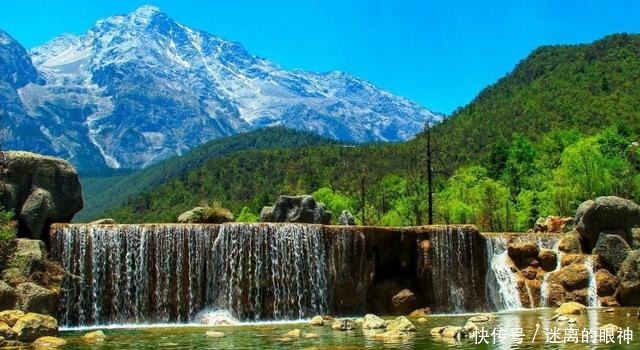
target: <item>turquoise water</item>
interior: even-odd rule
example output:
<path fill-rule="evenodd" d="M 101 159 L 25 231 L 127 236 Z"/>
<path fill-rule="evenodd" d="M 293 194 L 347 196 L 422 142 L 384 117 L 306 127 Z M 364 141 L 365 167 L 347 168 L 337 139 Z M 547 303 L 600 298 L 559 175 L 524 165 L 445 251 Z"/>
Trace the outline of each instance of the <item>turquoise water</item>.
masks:
<path fill-rule="evenodd" d="M 418 330 L 402 341 L 385 342 L 374 339 L 372 332 L 365 332 L 360 329 L 346 332 L 334 331 L 329 326 L 317 327 L 309 326 L 305 323 L 268 324 L 249 324 L 234 326 L 203 327 L 198 325 L 188 326 L 183 325 L 175 326 L 166 325 L 159 327 L 103 329 L 108 339 L 105 343 L 97 345 L 89 345 L 83 342 L 82 337 L 89 330 L 71 330 L 62 332 L 61 336 L 67 340 L 69 344 L 64 349 L 122 349 L 126 348 L 143 349 L 334 349 L 389 349 L 393 348 L 412 349 L 439 349 L 443 348 L 470 349 L 532 349 L 536 348 L 597 349 L 640 349 L 640 320 L 636 317 L 636 308 L 618 308 L 612 313 L 606 313 L 601 309 L 589 309 L 586 315 L 571 317 L 576 319 L 576 324 L 548 320 L 554 313 L 550 309 L 502 313 L 498 313 L 495 320 L 484 324 L 478 323 L 478 327 L 484 327 L 488 334 L 487 340 L 490 344 L 476 344 L 474 339 L 464 339 L 460 342 L 446 342 L 430 335 L 429 331 L 434 327 L 447 325 L 462 326 L 470 315 L 454 315 L 430 316 L 424 324 L 411 319 Z M 608 344 L 551 344 L 546 342 L 544 328 L 558 328 L 559 341 L 562 343 L 564 337 L 572 338 L 571 331 L 567 334 L 564 330 L 570 327 L 577 330 L 577 338 L 580 343 L 582 330 L 586 328 L 595 328 L 606 323 L 613 323 L 624 328 L 629 327 L 632 332 L 633 340 L 628 344 Z M 283 339 L 285 333 L 294 329 L 300 329 L 303 333 L 317 333 L 317 338 L 301 338 L 297 340 Z M 522 328 L 524 338 L 521 344 L 515 343 L 511 334 L 511 328 Z M 498 336 L 494 345 L 491 334 L 494 329 L 502 329 L 505 336 L 502 343 Z M 211 330 L 226 333 L 223 338 L 209 338 L 205 333 Z M 532 342 L 537 323 L 540 327 L 536 339 Z"/>

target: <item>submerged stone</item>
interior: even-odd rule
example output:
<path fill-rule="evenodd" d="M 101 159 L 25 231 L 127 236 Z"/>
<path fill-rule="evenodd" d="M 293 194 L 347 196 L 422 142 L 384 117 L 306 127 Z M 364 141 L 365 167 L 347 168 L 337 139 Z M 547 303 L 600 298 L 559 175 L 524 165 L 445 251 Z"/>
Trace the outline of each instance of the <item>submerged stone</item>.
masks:
<path fill-rule="evenodd" d="M 226 335 L 222 332 L 214 331 L 208 331 L 205 333 L 207 337 L 214 338 L 220 338 L 225 336 Z"/>
<path fill-rule="evenodd" d="M 403 340 L 412 336 L 411 335 L 410 333 L 396 330 L 390 330 L 380 333 L 374 334 L 373 337 L 374 339 L 382 341 L 392 341 Z"/>
<path fill-rule="evenodd" d="M 284 334 L 284 337 L 293 338 L 300 338 L 302 333 L 301 332 L 299 329 L 294 329 Z"/>

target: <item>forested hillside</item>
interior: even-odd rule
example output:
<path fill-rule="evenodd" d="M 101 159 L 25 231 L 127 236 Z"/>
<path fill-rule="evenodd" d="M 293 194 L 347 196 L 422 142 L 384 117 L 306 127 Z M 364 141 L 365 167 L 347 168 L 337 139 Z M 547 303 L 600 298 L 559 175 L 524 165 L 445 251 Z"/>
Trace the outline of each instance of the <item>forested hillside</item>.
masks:
<path fill-rule="evenodd" d="M 617 195 L 640 200 L 639 151 L 636 142 L 640 126 L 640 35 L 612 35 L 589 45 L 541 47 L 515 67 L 514 71 L 480 93 L 476 99 L 431 130 L 435 179 L 435 221 L 443 223 L 475 223 L 485 230 L 527 230 L 538 217 L 551 214 L 572 215 L 580 201 L 600 195 Z M 421 224 L 426 222 L 427 202 L 425 135 L 421 135 L 408 143 L 351 147 L 337 146 L 307 147 L 301 149 L 244 151 L 209 160 L 198 167 L 152 190 L 130 198 L 125 205 L 108 213 L 121 222 L 172 221 L 183 211 L 205 201 L 219 201 L 243 218 L 254 218 L 262 206 L 273 202 L 279 194 L 312 193 L 335 212 L 350 209 L 361 223 L 387 225 Z"/>
<path fill-rule="evenodd" d="M 81 176 L 85 205 L 83 210 L 76 216 L 76 220 L 84 220 L 95 219 L 109 209 L 122 204 L 126 199 L 152 189 L 203 164 L 209 160 L 218 157 L 245 150 L 293 148 L 314 145 L 333 145 L 341 143 L 309 132 L 297 131 L 281 127 L 273 127 L 214 140 L 207 143 L 187 153 L 183 156 L 171 158 L 142 170 L 111 176 Z"/>

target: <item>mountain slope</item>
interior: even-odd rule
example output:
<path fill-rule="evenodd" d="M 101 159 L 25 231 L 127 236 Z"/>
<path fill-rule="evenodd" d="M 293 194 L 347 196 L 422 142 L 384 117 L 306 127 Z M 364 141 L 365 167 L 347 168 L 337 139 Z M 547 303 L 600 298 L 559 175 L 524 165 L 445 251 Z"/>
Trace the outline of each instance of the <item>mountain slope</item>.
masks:
<path fill-rule="evenodd" d="M 210 141 L 188 152 L 182 156 L 173 157 L 155 164 L 147 168 L 122 175 L 106 177 L 97 177 L 81 176 L 84 201 L 84 209 L 76 215 L 75 220 L 82 221 L 97 219 L 104 212 L 120 205 L 127 199 L 154 188 L 181 176 L 193 169 L 198 167 L 210 160 L 243 151 L 266 149 L 293 149 L 310 146 L 329 145 L 340 144 L 337 141 L 321 137 L 312 133 L 297 131 L 280 127 L 269 127 L 264 129 L 235 135 Z"/>
<path fill-rule="evenodd" d="M 128 15 L 110 17 L 100 21 L 83 36 L 64 35 L 30 51 L 33 61 L 46 81 L 45 85 L 28 84 L 18 90 L 25 112 L 44 134 L 47 147 L 34 146 L 29 150 L 58 155 L 68 159 L 82 170 L 98 170 L 102 167 L 129 169 L 142 168 L 173 155 L 178 155 L 211 139 L 273 125 L 312 131 L 324 136 L 346 141 L 396 141 L 409 139 L 419 132 L 427 120 L 437 121 L 442 117 L 414 103 L 377 88 L 370 83 L 341 72 L 319 73 L 285 70 L 270 61 L 252 55 L 240 45 L 201 31 L 194 30 L 174 21 L 155 7 L 144 6 Z M 6 141 L 9 148 L 25 148 L 24 133 L 14 131 L 12 138 Z"/>
<path fill-rule="evenodd" d="M 612 35 L 591 44 L 538 48 L 509 74 L 484 91 L 471 103 L 433 128 L 434 166 L 437 173 L 436 192 L 445 185 L 443 180 L 461 166 L 485 163 L 485 157 L 498 147 L 507 155 L 512 137 L 516 132 L 533 141 L 540 140 L 558 131 L 577 129 L 585 138 L 613 125 L 623 125 L 631 129 L 630 135 L 640 133 L 640 35 Z M 310 147 L 301 152 L 263 150 L 237 153 L 208 161 L 182 176 L 131 199 L 123 206 L 109 213 L 121 221 L 143 222 L 174 219 L 181 211 L 203 199 L 218 199 L 236 213 L 244 206 L 248 206 L 255 212 L 282 193 L 310 193 L 325 185 L 351 197 L 353 207 L 361 211 L 359 205 L 364 188 L 367 210 L 381 217 L 388 212 L 391 201 L 389 192 L 399 182 L 385 181 L 388 176 L 397 175 L 404 179 L 406 188 L 412 188 L 404 198 L 422 198 L 414 203 L 424 204 L 425 193 L 424 162 L 425 134 L 410 141 L 396 144 L 348 148 L 340 147 Z M 575 143 L 576 139 L 563 143 L 555 137 L 547 137 L 546 142 L 558 143 L 534 151 L 556 161 L 531 162 L 524 165 L 545 175 L 532 181 L 552 180 L 565 146 Z M 509 194 L 504 201 L 508 213 L 532 209 L 513 201 L 514 196 Z M 494 182 L 486 181 L 490 195 L 497 193 L 499 177 L 504 173 L 504 163 L 499 166 Z M 537 219 L 538 207 L 521 215 L 527 218 Z M 470 211 L 476 210 L 475 204 L 463 201 Z M 459 175 L 452 183 L 463 182 L 469 179 Z M 626 192 L 633 188 L 625 182 L 619 182 Z M 547 169 L 534 168 L 549 163 L 556 163 Z M 424 208 L 417 205 L 413 211 L 424 213 Z M 540 207 L 551 207 L 551 203 L 540 203 Z M 460 188 L 459 193 L 469 192 L 468 188 Z M 628 146 L 626 138 L 617 142 Z M 549 199 L 541 196 L 532 202 Z M 436 211 L 436 220 L 442 220 Z"/>
<path fill-rule="evenodd" d="M 26 50 L 7 33 L 1 30 L 0 31 L 0 140 L 14 139 L 12 146 L 27 148 L 33 146 L 45 149 L 50 153 L 55 151 L 48 146 L 45 135 L 39 130 L 37 124 L 27 117 L 19 95 L 18 90 L 28 84 L 41 84 L 41 79 Z M 21 139 L 17 141 L 16 134 L 22 135 Z M 5 142 L 0 142 L 3 148 Z"/>
<path fill-rule="evenodd" d="M 623 124 L 635 131 L 640 131 L 640 65 L 640 35 L 615 34 L 589 44 L 575 45 L 547 46 L 538 48 L 516 66 L 512 72 L 481 92 L 471 103 L 455 112 L 441 124 L 434 126 L 434 136 L 440 147 L 453 154 L 458 161 L 450 165 L 476 162 L 495 145 L 503 141 L 509 142 L 513 133 L 519 133 L 534 140 L 553 130 L 573 129 L 590 134 L 610 125 Z"/>

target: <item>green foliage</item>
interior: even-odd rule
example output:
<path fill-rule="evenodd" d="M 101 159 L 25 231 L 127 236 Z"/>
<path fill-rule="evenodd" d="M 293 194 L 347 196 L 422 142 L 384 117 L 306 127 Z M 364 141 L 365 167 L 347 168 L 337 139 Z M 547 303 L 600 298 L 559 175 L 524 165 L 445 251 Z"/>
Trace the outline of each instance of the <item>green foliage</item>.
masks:
<path fill-rule="evenodd" d="M 468 105 L 459 109 L 442 123 L 433 127 L 433 136 L 440 148 L 456 152 L 447 163 L 450 171 L 464 164 L 475 164 L 493 150 L 492 146 L 505 139 L 508 144 L 515 132 L 524 136 L 535 144 L 548 133 L 563 130 L 575 130 L 585 134 L 594 134 L 611 125 L 626 124 L 633 133 L 640 132 L 640 100 L 637 93 L 640 89 L 640 35 L 630 34 L 617 34 L 606 37 L 591 44 L 540 47 L 518 64 L 512 72 L 485 89 Z"/>
<path fill-rule="evenodd" d="M 7 211 L 4 207 L 0 205 L 0 245 L 4 244 L 11 240 L 15 238 L 17 233 L 16 224 L 14 220 L 14 214 L 12 210 Z"/>
<path fill-rule="evenodd" d="M 248 207 L 243 207 L 240 213 L 236 218 L 236 222 L 251 223 L 258 222 L 260 217 L 256 214 L 252 213 Z"/>
<path fill-rule="evenodd" d="M 286 149 L 317 145 L 334 145 L 340 143 L 308 132 L 292 130 L 281 127 L 274 127 L 218 139 L 208 142 L 184 155 L 179 157 L 174 157 L 138 171 L 128 172 L 121 172 L 114 176 L 100 177 L 80 175 L 84 197 L 84 209 L 76 215 L 75 220 L 82 221 L 89 221 L 102 217 L 105 211 L 118 207 L 126 200 L 170 182 L 201 166 L 209 160 L 242 151 L 266 149 Z M 184 205 L 185 210 L 199 201 Z"/>
<path fill-rule="evenodd" d="M 444 189 L 438 193 L 437 202 L 437 211 L 445 223 L 470 223 L 478 225 L 482 229 L 492 231 L 506 231 L 513 220 L 510 209 L 514 205 L 510 202 L 509 189 L 500 181 L 489 178 L 487 170 L 478 166 L 459 169 L 448 181 Z"/>
<path fill-rule="evenodd" d="M 323 187 L 312 193 L 313 198 L 318 202 L 325 204 L 326 208 L 332 212 L 332 222 L 337 224 L 339 216 L 343 210 L 348 210 L 349 212 L 353 212 L 353 200 L 348 196 L 343 194 L 338 191 L 334 191 L 330 188 L 326 187 Z"/>

